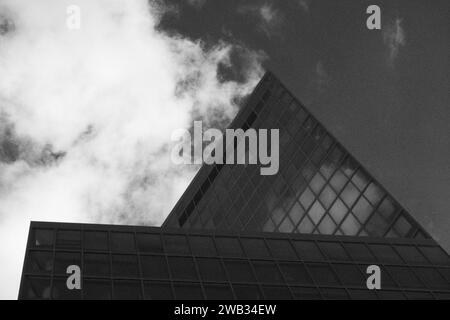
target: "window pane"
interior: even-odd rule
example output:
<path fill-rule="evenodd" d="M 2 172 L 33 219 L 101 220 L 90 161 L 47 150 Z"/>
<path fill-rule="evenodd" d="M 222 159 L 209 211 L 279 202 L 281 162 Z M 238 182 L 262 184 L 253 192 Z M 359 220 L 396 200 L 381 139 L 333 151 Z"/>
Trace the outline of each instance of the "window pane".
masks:
<path fill-rule="evenodd" d="M 347 296 L 346 290 L 342 289 L 334 288 L 321 288 L 320 290 L 324 299 L 329 300 L 347 300 L 348 298 L 348 294 Z"/>
<path fill-rule="evenodd" d="M 225 260 L 225 267 L 227 270 L 227 272 L 231 282 L 255 282 L 255 279 L 252 271 L 249 264 L 245 261 L 233 260 Z"/>
<path fill-rule="evenodd" d="M 354 300 L 375 300 L 378 298 L 377 297 L 376 293 L 372 290 L 362 289 L 364 290 L 352 289 L 348 289 L 350 296 L 351 299 Z"/>
<path fill-rule="evenodd" d="M 52 248 L 54 243 L 54 231 L 49 229 L 35 229 L 33 230 L 34 236 L 34 241 L 32 241 L 31 246 L 35 247 L 44 248 Z"/>
<path fill-rule="evenodd" d="M 292 299 L 292 297 L 287 287 L 273 286 L 263 286 L 263 290 L 265 298 L 271 300 L 288 300 Z"/>
<path fill-rule="evenodd" d="M 206 299 L 211 300 L 231 300 L 233 299 L 233 295 L 231 291 L 231 289 L 229 285 L 208 284 L 204 284 L 204 288 L 206 295 Z"/>
<path fill-rule="evenodd" d="M 421 246 L 420 249 L 425 255 L 433 264 L 444 265 L 450 264 L 450 258 L 441 248 L 437 247 L 425 246 Z"/>
<path fill-rule="evenodd" d="M 219 259 L 198 258 L 197 261 L 200 273 L 200 275 L 203 281 L 227 281 L 221 262 Z"/>
<path fill-rule="evenodd" d="M 333 260 L 348 261 L 349 257 L 342 246 L 342 245 L 336 242 L 318 242 L 320 249 L 324 252 L 328 259 Z"/>
<path fill-rule="evenodd" d="M 316 288 L 302 287 L 291 287 L 291 291 L 294 296 L 294 299 L 299 300 L 318 300 L 322 299 L 322 298 L 319 292 Z"/>
<path fill-rule="evenodd" d="M 214 243 L 211 237 L 197 236 L 190 236 L 189 239 L 193 255 L 204 256 L 216 256 L 217 254 L 214 244 Z"/>
<path fill-rule="evenodd" d="M 81 290 L 69 290 L 67 287 L 66 282 L 67 278 L 58 278 L 53 280 L 52 293 L 52 299 L 61 300 L 77 300 L 81 299 Z"/>
<path fill-rule="evenodd" d="M 110 234 L 111 238 L 111 248 L 113 251 L 124 252 L 133 252 L 135 251 L 135 247 L 134 236 L 132 233 L 117 232 L 113 232 Z"/>
<path fill-rule="evenodd" d="M 202 292 L 201 288 L 199 284 L 189 283 L 175 283 L 174 286 L 175 294 L 175 298 L 178 300 L 199 300 L 204 298 Z"/>
<path fill-rule="evenodd" d="M 165 235 L 163 236 L 164 240 L 164 244 L 166 253 L 171 254 L 189 254 L 190 252 L 187 241 L 185 236 L 171 235 Z"/>
<path fill-rule="evenodd" d="M 45 274 L 51 272 L 53 268 L 53 253 L 44 251 L 43 252 L 35 251 L 31 251 L 28 256 L 26 268 L 26 272 L 31 273 Z"/>
<path fill-rule="evenodd" d="M 385 263 L 404 263 L 401 259 L 393 249 L 393 248 L 387 245 L 375 244 L 370 244 L 369 246 L 372 252 L 373 252 L 380 262 Z"/>
<path fill-rule="evenodd" d="M 57 236 L 56 247 L 59 248 L 63 248 L 76 249 L 81 247 L 81 244 L 80 231 L 63 230 L 59 230 L 58 232 L 57 230 Z"/>
<path fill-rule="evenodd" d="M 100 280 L 89 279 L 85 279 L 83 287 L 83 300 L 109 300 L 112 298 L 111 287 L 110 281 Z"/>
<path fill-rule="evenodd" d="M 364 244 L 356 243 L 345 243 L 345 247 L 354 261 L 356 261 L 367 262 L 365 261 L 371 262 L 375 261 L 375 257 L 371 254 L 368 248 Z"/>
<path fill-rule="evenodd" d="M 340 196 L 341 198 L 348 207 L 350 207 L 352 206 L 359 195 L 359 192 L 355 186 L 350 182 L 345 186 L 345 187 Z"/>
<path fill-rule="evenodd" d="M 144 285 L 144 298 L 147 300 L 168 300 L 173 299 L 173 296 L 172 289 L 169 282 L 145 282 Z"/>
<path fill-rule="evenodd" d="M 84 234 L 84 246 L 86 249 L 97 250 L 108 250 L 108 237 L 107 232 L 93 231 L 85 231 Z"/>
<path fill-rule="evenodd" d="M 282 240 L 268 239 L 267 242 L 273 257 L 276 259 L 287 260 L 296 260 L 298 259 L 293 249 L 288 240 Z"/>
<path fill-rule="evenodd" d="M 253 265 L 256 275 L 257 278 L 260 283 L 282 283 L 284 282 L 278 269 L 275 263 L 271 262 L 255 261 L 254 260 Z"/>
<path fill-rule="evenodd" d="M 348 264 L 334 264 L 333 266 L 339 278 L 344 285 L 348 285 L 360 287 L 365 287 L 366 285 L 366 277 L 364 277 L 360 270 L 357 266 Z"/>
<path fill-rule="evenodd" d="M 241 242 L 248 257 L 253 258 L 269 258 L 270 254 L 265 243 L 263 239 L 241 238 Z"/>
<path fill-rule="evenodd" d="M 117 280 L 115 281 L 114 282 L 114 299 L 121 300 L 137 300 L 142 299 L 141 288 L 141 286 L 140 281 L 131 281 L 127 280 L 125 281 L 121 280 Z"/>
<path fill-rule="evenodd" d="M 433 289 L 445 289 L 449 290 L 450 288 L 450 283 L 445 280 L 436 269 L 432 268 L 422 268 L 417 267 L 413 268 L 414 272 L 422 281 L 428 288 Z"/>
<path fill-rule="evenodd" d="M 237 299 L 240 300 L 261 300 L 262 296 L 257 286 L 249 285 L 233 285 L 233 288 Z"/>
<path fill-rule="evenodd" d="M 417 264 L 429 264 L 428 262 L 422 254 L 415 247 L 411 246 L 395 246 L 395 249 L 406 262 Z"/>
<path fill-rule="evenodd" d="M 181 257 L 169 257 L 168 260 L 172 278 L 180 280 L 197 280 L 197 274 L 194 263 L 192 258 L 185 257 L 187 258 Z"/>
<path fill-rule="evenodd" d="M 337 285 L 339 284 L 334 274 L 329 265 L 325 264 L 320 264 L 316 263 L 314 264 L 308 263 L 307 266 L 315 281 L 317 285 Z"/>
<path fill-rule="evenodd" d="M 280 269 L 281 269 L 284 276 L 284 278 L 288 284 L 305 285 L 312 284 L 312 281 L 305 268 L 303 264 L 297 263 L 281 263 L 280 265 Z"/>
<path fill-rule="evenodd" d="M 21 294 L 24 299 L 50 299 L 50 278 L 43 278 L 28 276 L 24 278 L 23 292 Z"/>
<path fill-rule="evenodd" d="M 80 267 L 81 269 L 81 260 L 80 253 L 68 252 L 56 252 L 55 255 L 55 260 L 54 264 L 55 274 L 59 274 L 66 275 L 67 268 L 72 265 L 76 265 Z"/>
<path fill-rule="evenodd" d="M 151 234 L 139 233 L 136 235 L 137 239 L 137 243 L 138 249 L 140 252 L 147 253 L 161 253 L 163 252 L 160 235 L 158 234 Z"/>
<path fill-rule="evenodd" d="M 157 279 L 167 279 L 169 278 L 167 265 L 166 260 L 164 256 L 141 256 L 140 258 L 142 269 L 143 276 L 146 278 Z"/>
<path fill-rule="evenodd" d="M 372 205 L 376 206 L 383 197 L 384 195 L 384 193 L 378 185 L 374 182 L 372 182 L 369 186 L 364 193 L 365 197 L 370 201 Z"/>
<path fill-rule="evenodd" d="M 387 266 L 386 268 L 394 280 L 398 283 L 400 287 L 407 288 L 418 288 L 423 287 L 423 285 L 415 275 L 409 269 L 405 267 L 401 267 Z"/>
<path fill-rule="evenodd" d="M 303 260 L 324 260 L 324 258 L 322 254 L 319 249 L 314 242 L 310 241 L 293 241 L 294 248 L 295 248 L 299 257 Z"/>
<path fill-rule="evenodd" d="M 241 257 L 243 256 L 243 252 L 240 246 L 239 242 L 236 238 L 220 237 L 216 237 L 216 243 L 219 254 L 220 255 L 227 257 Z"/>
<path fill-rule="evenodd" d="M 84 256 L 84 273 L 87 275 L 99 276 L 103 276 L 110 277 L 110 259 L 108 254 L 96 254 L 86 253 Z"/>
<path fill-rule="evenodd" d="M 138 275 L 138 269 L 137 260 L 136 256 L 130 255 L 114 255 L 112 256 L 113 268 L 113 276 L 137 277 Z"/>

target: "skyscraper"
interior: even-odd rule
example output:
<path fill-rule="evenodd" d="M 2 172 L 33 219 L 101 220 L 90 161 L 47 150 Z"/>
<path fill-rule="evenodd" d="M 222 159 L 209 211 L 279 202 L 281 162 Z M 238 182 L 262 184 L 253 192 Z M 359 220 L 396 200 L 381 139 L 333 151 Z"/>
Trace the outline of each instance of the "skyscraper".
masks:
<path fill-rule="evenodd" d="M 146 227 L 45 223 L 31 223 L 19 299 L 103 298 L 193 299 L 414 299 L 419 298 L 450 299 L 450 257 L 413 218 L 271 73 L 267 72 L 232 123 L 230 128 L 278 128 L 280 133 L 280 171 L 274 176 L 260 176 L 259 165 L 204 165 L 161 227 Z M 381 276 L 381 289 L 368 290 L 367 282 L 369 265 L 379 267 Z M 78 266 L 81 273 L 81 289 L 68 289 L 68 266 Z"/>

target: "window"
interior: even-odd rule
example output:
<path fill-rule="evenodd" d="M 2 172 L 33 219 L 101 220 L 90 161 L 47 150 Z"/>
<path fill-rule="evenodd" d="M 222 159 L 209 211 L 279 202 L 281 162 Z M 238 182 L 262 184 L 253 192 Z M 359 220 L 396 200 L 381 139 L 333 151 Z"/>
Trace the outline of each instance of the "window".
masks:
<path fill-rule="evenodd" d="M 345 247 L 347 251 L 350 255 L 351 257 L 354 261 L 369 262 L 373 262 L 375 261 L 375 257 L 371 254 L 367 246 L 361 243 L 345 243 Z"/>
<path fill-rule="evenodd" d="M 298 259 L 291 245 L 288 240 L 284 240 L 268 239 L 267 242 L 273 257 L 276 259 L 285 260 L 296 260 Z"/>
<path fill-rule="evenodd" d="M 135 245 L 134 236 L 132 233 L 118 232 L 112 232 L 110 236 L 111 236 L 111 248 L 113 251 L 120 252 L 134 252 L 135 250 Z"/>
<path fill-rule="evenodd" d="M 370 244 L 369 246 L 372 251 L 381 263 L 404 263 L 401 259 L 393 249 L 393 248 L 387 245 L 377 244 Z"/>
<path fill-rule="evenodd" d="M 299 257 L 303 260 L 323 260 L 324 258 L 322 254 L 316 244 L 312 241 L 293 241 L 294 248 L 295 248 Z"/>
<path fill-rule="evenodd" d="M 137 260 L 136 256 L 132 255 L 113 255 L 112 257 L 113 269 L 113 276 L 118 277 L 137 277 L 138 275 L 138 269 Z"/>
<path fill-rule="evenodd" d="M 406 267 L 387 266 L 386 268 L 391 275 L 394 280 L 398 283 L 400 287 L 407 288 L 419 288 L 423 287 L 423 285 L 419 280 L 411 271 L 411 270 Z"/>
<path fill-rule="evenodd" d="M 64 230 L 61 230 L 57 231 L 57 236 L 56 247 L 58 248 L 77 249 L 81 247 L 81 244 L 80 231 Z"/>
<path fill-rule="evenodd" d="M 175 297 L 178 300 L 197 300 L 202 299 L 204 298 L 202 292 L 200 285 L 195 283 L 175 283 L 174 285 Z"/>
<path fill-rule="evenodd" d="M 83 286 L 83 298 L 86 300 L 108 300 L 112 298 L 111 287 L 110 281 L 103 280 L 89 279 L 85 279 Z"/>
<path fill-rule="evenodd" d="M 204 284 L 204 288 L 206 296 L 206 299 L 211 300 L 231 300 L 233 299 L 233 295 L 231 291 L 231 289 L 229 285 L 209 284 Z"/>
<path fill-rule="evenodd" d="M 348 299 L 348 296 L 345 289 L 331 288 L 321 288 L 320 290 L 322 294 L 323 297 L 327 300 L 344 300 Z"/>
<path fill-rule="evenodd" d="M 357 266 L 349 264 L 334 264 L 333 266 L 339 278 L 343 284 L 348 286 L 365 287 L 366 285 L 366 277 L 363 276 L 360 270 Z"/>
<path fill-rule="evenodd" d="M 84 273 L 88 276 L 101 276 L 110 277 L 110 259 L 108 254 L 101 254 L 85 253 L 84 256 Z"/>
<path fill-rule="evenodd" d="M 291 287 L 291 291 L 294 297 L 294 299 L 299 300 L 318 300 L 322 299 L 322 298 L 319 292 L 316 288 L 306 287 Z"/>
<path fill-rule="evenodd" d="M 398 252 L 403 259 L 404 260 L 409 263 L 418 264 L 429 264 L 428 262 L 422 254 L 413 246 L 395 246 L 396 251 Z"/>
<path fill-rule="evenodd" d="M 336 277 L 328 264 L 311 263 L 307 263 L 307 267 L 312 275 L 314 280 L 315 280 L 316 284 L 321 285 L 337 285 L 339 284 Z"/>
<path fill-rule="evenodd" d="M 216 256 L 217 254 L 214 244 L 214 243 L 211 237 L 201 236 L 190 236 L 189 239 L 193 255 L 204 256 Z"/>
<path fill-rule="evenodd" d="M 263 286 L 263 290 L 265 298 L 271 300 L 288 300 L 292 299 L 292 297 L 289 291 L 288 287 L 274 286 Z"/>
<path fill-rule="evenodd" d="M 171 254 L 189 254 L 190 252 L 187 242 L 186 238 L 185 236 L 177 235 L 165 235 L 163 236 L 164 240 L 164 244 L 166 253 Z"/>
<path fill-rule="evenodd" d="M 253 261 L 253 265 L 255 272 L 257 278 L 260 283 L 282 283 L 284 282 L 278 269 L 275 263 L 271 262 L 257 261 Z"/>
<path fill-rule="evenodd" d="M 427 287 L 431 289 L 450 289 L 450 283 L 447 282 L 440 274 L 436 269 L 432 268 L 426 268 L 414 267 L 413 269 L 414 273 L 418 276 Z"/>
<path fill-rule="evenodd" d="M 25 299 L 50 299 L 50 278 L 35 277 L 31 276 L 27 276 L 24 280 L 23 290 L 22 295 Z"/>
<path fill-rule="evenodd" d="M 115 280 L 113 286 L 114 284 L 114 299 L 121 300 L 137 300 L 142 299 L 141 288 L 140 282 L 138 281 L 133 281 L 125 280 L 127 281 L 119 280 Z"/>
<path fill-rule="evenodd" d="M 55 274 L 67 275 L 66 274 L 67 268 L 71 265 L 76 265 L 81 267 L 81 262 L 80 253 L 72 252 L 56 252 L 55 255 L 54 270 Z"/>
<path fill-rule="evenodd" d="M 384 195 L 384 193 L 378 185 L 374 182 L 372 182 L 367 188 L 365 192 L 364 193 L 365 197 L 370 201 L 373 206 L 376 206 L 383 197 Z"/>
<path fill-rule="evenodd" d="M 153 234 L 139 233 L 136 235 L 137 239 L 137 244 L 139 252 L 146 253 L 161 253 L 163 252 L 160 235 L 158 234 Z"/>
<path fill-rule="evenodd" d="M 184 280 L 197 280 L 197 274 L 193 260 L 189 257 L 169 257 L 168 260 L 171 275 L 173 279 Z"/>
<path fill-rule="evenodd" d="M 234 238 L 222 237 L 216 237 L 216 243 L 219 254 L 225 257 L 241 257 L 243 256 L 243 252 L 240 246 L 238 239 Z"/>
<path fill-rule="evenodd" d="M 172 289 L 169 282 L 145 282 L 144 285 L 144 298 L 147 300 L 168 300 L 173 299 L 173 296 Z"/>
<path fill-rule="evenodd" d="M 324 242 L 320 241 L 322 242 L 318 242 L 318 244 L 320 248 L 326 255 L 328 259 L 333 260 L 348 261 L 349 257 L 340 243 L 334 242 Z"/>
<path fill-rule="evenodd" d="M 43 252 L 37 251 L 30 251 L 29 254 L 26 267 L 26 272 L 31 273 L 43 274 L 50 273 L 53 269 L 53 253 L 44 251 Z"/>
<path fill-rule="evenodd" d="M 303 264 L 297 263 L 280 263 L 280 268 L 284 276 L 284 278 L 288 284 L 301 285 L 305 285 L 312 284 L 312 281 L 305 268 Z"/>
<path fill-rule="evenodd" d="M 378 298 L 377 297 L 376 293 L 372 290 L 362 289 L 363 290 L 353 289 L 348 289 L 349 294 L 351 299 L 354 300 L 375 300 Z"/>
<path fill-rule="evenodd" d="M 223 282 L 227 281 L 220 259 L 197 258 L 197 263 L 199 268 L 200 276 L 203 281 L 219 281 Z"/>
<path fill-rule="evenodd" d="M 265 243 L 263 239 L 251 238 L 242 238 L 241 241 L 245 251 L 248 257 L 253 258 L 270 258 L 270 254 Z"/>
<path fill-rule="evenodd" d="M 34 241 L 30 244 L 34 247 L 45 248 L 53 248 L 54 240 L 54 231 L 49 229 L 35 229 L 33 230 L 34 234 Z"/>
<path fill-rule="evenodd" d="M 108 250 L 108 236 L 107 232 L 95 231 L 85 231 L 84 234 L 84 247 L 88 250 Z"/>
<path fill-rule="evenodd" d="M 422 246 L 418 248 L 421 249 L 419 250 L 425 254 L 425 255 L 433 264 L 444 265 L 450 264 L 450 257 L 440 248 L 436 246 L 435 247 L 427 246 Z"/>
<path fill-rule="evenodd" d="M 346 186 L 342 192 L 340 196 L 341 198 L 348 207 L 351 207 L 358 197 L 359 196 L 359 192 L 355 186 L 354 187 L 353 183 L 349 182 Z"/>
<path fill-rule="evenodd" d="M 255 279 L 252 271 L 248 262 L 247 261 L 233 260 L 225 260 L 224 263 L 225 263 L 225 267 L 226 269 L 231 282 L 255 282 Z"/>
<path fill-rule="evenodd" d="M 164 256 L 141 256 L 140 259 L 142 268 L 143 277 L 151 279 L 167 279 L 169 278 L 167 265 L 166 260 Z"/>
<path fill-rule="evenodd" d="M 234 283 L 233 287 L 236 297 L 239 300 L 260 300 L 262 299 L 262 295 L 259 290 L 257 286 L 251 285 L 235 285 Z"/>
<path fill-rule="evenodd" d="M 52 299 L 63 300 L 77 300 L 81 299 L 81 290 L 70 290 L 68 289 L 66 284 L 67 278 L 63 277 L 65 278 L 59 278 L 53 279 L 52 294 L 51 293 Z"/>

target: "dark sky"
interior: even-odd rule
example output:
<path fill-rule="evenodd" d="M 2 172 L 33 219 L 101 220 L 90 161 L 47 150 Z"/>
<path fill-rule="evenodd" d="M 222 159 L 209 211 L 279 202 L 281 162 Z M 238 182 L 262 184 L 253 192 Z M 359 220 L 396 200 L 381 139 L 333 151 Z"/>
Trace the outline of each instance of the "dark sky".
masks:
<path fill-rule="evenodd" d="M 442 245 L 450 251 L 450 96 L 449 66 L 450 40 L 449 22 L 450 0 L 365 1 L 347 0 L 285 0 L 281 1 L 191 0 L 180 4 L 178 0 L 172 2 L 178 9 L 178 13 L 165 15 L 160 28 L 209 43 L 216 43 L 219 39 L 241 44 L 252 50 L 262 50 L 268 55 L 263 67 L 274 72 L 311 111 Z M 368 30 L 366 26 L 366 7 L 376 3 L 381 9 L 382 30 Z"/>

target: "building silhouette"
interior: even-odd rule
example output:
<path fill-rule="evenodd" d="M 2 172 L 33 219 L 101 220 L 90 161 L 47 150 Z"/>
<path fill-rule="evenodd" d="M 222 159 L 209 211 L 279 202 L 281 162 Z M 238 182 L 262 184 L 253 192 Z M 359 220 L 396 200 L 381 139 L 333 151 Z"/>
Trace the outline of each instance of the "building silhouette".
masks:
<path fill-rule="evenodd" d="M 204 165 L 167 218 L 162 227 L 124 226 L 38 222 L 31 223 L 19 296 L 22 299 L 302 299 L 450 299 L 450 257 L 414 219 L 271 73 L 266 73 L 229 128 L 280 129 L 280 171 L 274 176 L 260 176 L 259 165 Z M 71 265 L 80 266 L 82 278 L 81 290 L 67 288 L 67 267 Z M 377 265 L 381 273 L 381 290 L 369 290 L 367 286 L 367 267 Z"/>

